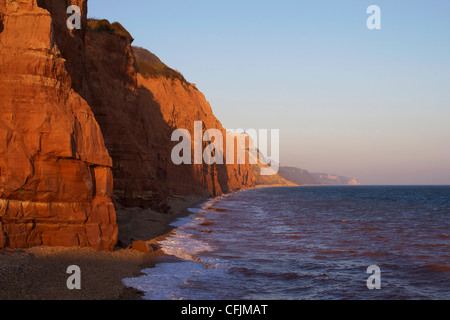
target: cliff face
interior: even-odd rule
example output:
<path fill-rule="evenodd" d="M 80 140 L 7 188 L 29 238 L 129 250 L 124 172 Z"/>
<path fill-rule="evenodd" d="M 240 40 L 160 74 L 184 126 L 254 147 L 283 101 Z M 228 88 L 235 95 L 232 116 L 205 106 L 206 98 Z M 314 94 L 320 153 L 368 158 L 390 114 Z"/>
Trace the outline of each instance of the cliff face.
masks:
<path fill-rule="evenodd" d="M 160 162 L 159 167 L 163 164 L 169 188 L 177 193 L 184 194 L 192 193 L 194 186 L 199 186 L 197 192 L 206 192 L 213 196 L 247 187 L 254 187 L 255 181 L 250 164 L 219 165 L 211 165 L 206 164 L 189 166 L 183 165 L 175 166 L 170 159 L 171 150 L 179 142 L 171 142 L 170 138 L 173 130 L 178 128 L 188 130 L 193 141 L 194 137 L 194 122 L 199 121 L 203 122 L 202 134 L 209 129 L 215 129 L 220 130 L 224 139 L 223 148 L 219 149 L 226 161 L 227 152 L 225 147 L 228 139 L 232 139 L 213 114 L 210 104 L 205 99 L 204 95 L 191 84 L 183 84 L 179 79 L 151 78 L 145 78 L 138 74 L 138 82 L 142 90 L 151 93 L 158 109 L 156 114 L 161 113 L 164 122 L 170 130 L 158 141 L 169 148 L 165 152 L 169 161 Z M 204 150 L 208 143 L 204 142 L 201 149 Z M 192 156 L 194 151 L 192 145 Z"/>
<path fill-rule="evenodd" d="M 117 201 L 126 206 L 136 206 L 151 207 L 164 210 L 167 198 L 174 195 L 203 194 L 212 196 L 254 185 L 254 178 L 249 165 L 174 165 L 171 159 L 172 148 L 179 142 L 172 142 L 171 137 L 174 129 L 187 129 L 194 140 L 194 121 L 203 121 L 203 131 L 212 128 L 221 130 L 226 137 L 226 132 L 213 114 L 211 107 L 203 95 L 193 85 L 188 83 L 181 77 L 173 77 L 168 74 L 156 74 L 144 76 L 139 72 L 130 40 L 112 32 L 102 32 L 91 30 L 87 32 L 87 65 L 90 90 L 90 104 L 101 127 L 107 147 L 113 160 L 114 190 Z M 142 49 L 135 48 L 141 54 L 138 59 L 155 58 L 144 62 L 152 66 L 157 62 L 159 66 L 163 65 L 156 57 Z M 165 71 L 171 69 L 164 65 Z"/>
<path fill-rule="evenodd" d="M 264 167 L 268 168 L 267 167 L 260 164 L 258 165 L 254 165 L 252 169 L 253 169 L 254 176 L 256 177 L 256 185 L 261 186 L 276 186 L 295 187 L 299 185 L 297 184 L 292 181 L 285 178 L 278 173 L 271 175 L 261 175 L 261 168 Z"/>
<path fill-rule="evenodd" d="M 250 139 L 247 146 L 240 146 L 240 148 L 244 148 L 249 159 L 248 162 L 253 164 L 251 166 L 253 174 L 255 178 L 255 185 L 260 186 L 275 186 L 294 187 L 298 185 L 290 180 L 280 175 L 279 170 L 282 170 L 277 163 L 272 163 L 270 159 L 265 157 L 255 146 L 254 141 Z M 237 136 L 247 136 L 244 134 L 234 134 Z"/>
<path fill-rule="evenodd" d="M 145 77 L 139 73 L 129 34 L 118 24 L 105 32 L 88 29 L 87 0 L 0 0 L 0 248 L 7 247 L 17 248 L 42 245 L 91 247 L 103 250 L 112 250 L 117 240 L 118 229 L 112 197 L 124 205 L 150 207 L 163 211 L 168 210 L 165 200 L 174 195 L 202 194 L 213 196 L 246 187 L 254 187 L 255 179 L 250 165 L 174 165 L 171 159 L 172 148 L 179 143 L 170 141 L 173 131 L 178 128 L 188 130 L 194 139 L 194 121 L 203 121 L 202 131 L 212 128 L 220 130 L 226 139 L 226 132 L 213 114 L 210 105 L 199 91 L 167 66 L 162 69 L 170 72 Z M 69 30 L 66 25 L 68 5 L 76 5 L 82 9 L 81 30 Z M 96 26 L 106 27 L 103 21 Z M 203 142 L 203 149 L 209 143 Z"/>
<path fill-rule="evenodd" d="M 0 0 L 0 205 L 0 247 L 28 247 L 40 245 L 63 246 L 86 246 L 111 251 L 117 240 L 117 228 L 114 207 L 111 200 L 112 188 L 111 159 L 105 146 L 100 129 L 88 104 L 77 92 L 83 90 L 83 32 L 78 30 L 71 32 L 65 26 L 65 14 L 67 6 L 71 4 L 79 5 L 86 12 L 86 1 L 46 1 L 26 0 L 14 1 Z"/>

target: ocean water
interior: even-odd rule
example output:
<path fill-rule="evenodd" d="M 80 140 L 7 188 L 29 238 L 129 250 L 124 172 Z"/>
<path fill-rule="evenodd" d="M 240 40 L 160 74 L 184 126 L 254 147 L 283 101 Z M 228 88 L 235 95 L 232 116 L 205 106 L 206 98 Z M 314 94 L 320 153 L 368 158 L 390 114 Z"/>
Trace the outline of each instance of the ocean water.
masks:
<path fill-rule="evenodd" d="M 197 208 L 190 209 L 192 215 L 177 221 L 175 233 L 160 244 L 168 255 L 154 268 L 143 270 L 144 276 L 122 280 L 126 285 L 144 291 L 146 299 L 175 299 L 202 300 L 206 299 L 253 300 L 420 299 L 450 299 L 450 187 L 431 186 L 415 187 L 348 186 L 344 187 L 319 187 L 273 188 L 243 191 L 212 200 Z M 369 290 L 367 286 L 367 267 L 377 265 L 381 271 L 381 289 Z"/>

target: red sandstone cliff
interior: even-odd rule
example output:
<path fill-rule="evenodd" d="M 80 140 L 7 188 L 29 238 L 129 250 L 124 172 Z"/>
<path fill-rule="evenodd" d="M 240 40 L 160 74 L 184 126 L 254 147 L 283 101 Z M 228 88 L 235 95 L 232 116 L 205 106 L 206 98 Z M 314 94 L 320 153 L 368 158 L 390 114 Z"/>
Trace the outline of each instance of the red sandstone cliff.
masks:
<path fill-rule="evenodd" d="M 213 196 L 245 187 L 254 186 L 254 178 L 250 165 L 174 165 L 171 160 L 171 150 L 178 143 L 170 141 L 172 133 L 176 128 L 187 129 L 194 138 L 194 121 L 203 121 L 203 131 L 211 128 L 221 130 L 225 137 L 226 132 L 213 113 L 203 94 L 198 91 L 195 86 L 186 82 L 181 75 L 174 77 L 172 72 L 161 72 L 160 74 L 144 75 L 139 72 L 130 39 L 112 32 L 89 30 L 86 39 L 87 52 L 86 56 L 90 93 L 90 105 L 102 130 L 106 145 L 113 159 L 114 191 L 117 201 L 125 205 L 137 205 L 157 208 L 164 210 L 164 204 L 168 197 L 175 195 L 204 194 Z M 158 59 L 149 52 L 139 48 L 134 48 L 140 59 L 151 57 L 161 63 Z M 172 70 L 165 66 L 165 71 Z"/>
<path fill-rule="evenodd" d="M 117 227 L 114 207 L 112 201 L 112 188 L 111 159 L 105 147 L 101 131 L 88 104 L 76 91 L 84 90 L 83 60 L 84 34 L 82 30 L 69 31 L 65 26 L 66 7 L 71 4 L 78 4 L 84 11 L 83 24 L 85 25 L 86 1 L 72 1 L 0 0 L 0 247 L 28 247 L 40 245 L 63 246 L 86 246 L 111 251 L 117 240 Z"/>
<path fill-rule="evenodd" d="M 203 121 L 203 131 L 213 128 L 221 130 L 226 138 L 226 133 L 203 95 L 191 84 L 180 78 L 165 74 L 148 76 L 140 74 L 127 32 L 101 32 L 87 29 L 87 0 L 0 0 L 0 247 L 63 246 L 85 246 L 111 251 L 117 241 L 117 226 L 113 198 L 125 205 L 151 207 L 167 210 L 166 200 L 173 195 L 203 194 L 212 196 L 254 185 L 255 179 L 250 165 L 174 165 L 170 156 L 175 142 L 171 142 L 172 131 L 178 128 L 188 129 L 193 137 L 194 121 Z M 70 30 L 66 27 L 67 7 L 73 4 L 82 8 L 82 30 Z"/>

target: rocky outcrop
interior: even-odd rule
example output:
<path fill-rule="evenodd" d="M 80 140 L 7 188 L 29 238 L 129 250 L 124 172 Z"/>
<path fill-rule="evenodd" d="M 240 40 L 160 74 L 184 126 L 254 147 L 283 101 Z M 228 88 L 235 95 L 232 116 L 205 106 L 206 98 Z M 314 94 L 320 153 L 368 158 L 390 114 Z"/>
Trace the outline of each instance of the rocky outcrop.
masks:
<path fill-rule="evenodd" d="M 211 107 L 202 93 L 179 74 L 163 64 L 156 56 L 141 48 L 133 48 L 138 52 L 136 61 L 130 39 L 114 32 L 106 32 L 93 29 L 88 31 L 86 40 L 88 77 L 90 92 L 87 98 L 103 132 L 105 142 L 113 160 L 114 190 L 116 200 L 126 206 L 152 207 L 163 211 L 168 209 L 165 204 L 168 198 L 174 195 L 203 194 L 212 196 L 254 185 L 254 178 L 249 165 L 175 165 L 171 159 L 172 148 L 178 143 L 170 141 L 174 129 L 187 129 L 194 138 L 194 121 L 203 122 L 203 131 L 213 128 L 221 131 L 225 137 L 226 132 L 213 113 Z M 145 70 L 139 70 L 138 65 L 145 66 Z"/>
<path fill-rule="evenodd" d="M 203 164 L 195 165 L 175 165 L 171 160 L 172 148 L 178 143 L 171 141 L 172 132 L 177 128 L 186 129 L 194 136 L 194 121 L 202 121 L 202 130 L 219 129 L 227 140 L 227 133 L 212 112 L 211 107 L 202 94 L 179 74 L 163 64 L 159 59 L 147 61 L 146 70 L 139 70 L 139 62 L 152 54 L 144 50 L 137 62 L 131 44 L 132 38 L 120 24 L 102 21 L 88 28 L 87 11 L 87 0 L 0 0 L 0 248 L 7 247 L 17 248 L 43 245 L 92 247 L 103 250 L 112 250 L 117 241 L 118 230 L 113 198 L 125 206 L 152 207 L 163 212 L 168 210 L 167 199 L 175 195 L 201 194 L 213 196 L 255 185 L 255 178 L 250 165 Z M 69 30 L 66 25 L 68 5 L 76 5 L 82 9 L 81 30 Z M 204 149 L 209 142 L 203 142 Z"/>
<path fill-rule="evenodd" d="M 104 143 L 102 134 L 89 105 L 78 92 L 86 91 L 84 73 L 84 30 L 71 31 L 65 27 L 67 5 L 75 4 L 83 8 L 83 24 L 86 22 L 86 0 L 70 1 L 0 0 L 0 207 L 0 247 L 20 248 L 42 245 L 91 247 L 103 250 L 112 250 L 117 240 L 117 226 L 112 196 L 113 184 L 111 170 L 112 162 Z"/>
<path fill-rule="evenodd" d="M 256 186 L 266 186 L 289 187 L 294 187 L 299 185 L 283 177 L 279 173 L 279 164 L 266 157 L 255 145 L 254 141 L 245 134 L 241 134 L 233 133 L 232 136 L 236 137 L 239 144 L 237 150 L 245 150 L 245 157 L 249 159 L 244 159 L 246 163 L 250 163 Z M 244 137 L 248 140 L 243 145 Z"/>
<path fill-rule="evenodd" d="M 256 185 L 259 186 L 269 186 L 290 187 L 295 187 L 299 185 L 295 183 L 287 179 L 286 179 L 278 173 L 276 173 L 272 175 L 262 175 L 261 172 L 261 168 L 264 167 L 268 167 L 260 164 L 259 165 L 255 165 L 252 167 L 254 175 L 256 178 Z"/>
<path fill-rule="evenodd" d="M 211 196 L 215 196 L 255 185 L 255 181 L 250 164 L 218 165 L 210 165 L 206 164 L 189 166 L 183 165 L 175 166 L 170 159 L 171 150 L 178 143 L 169 141 L 173 130 L 178 128 L 188 130 L 194 140 L 194 121 L 202 121 L 202 134 L 209 129 L 218 129 L 224 138 L 223 147 L 219 149 L 223 156 L 225 162 L 227 155 L 226 146 L 228 139 L 234 139 L 226 131 L 218 120 L 213 114 L 210 104 L 206 101 L 205 97 L 193 84 L 184 84 L 179 79 L 155 78 L 148 78 L 138 75 L 138 83 L 146 95 L 150 92 L 157 108 L 156 114 L 161 114 L 164 122 L 169 129 L 167 133 L 159 139 L 160 146 L 168 147 L 165 151 L 167 158 L 159 163 L 159 167 L 166 175 L 167 186 L 176 193 L 183 194 L 206 192 Z M 204 142 L 201 149 L 204 150 L 209 143 Z"/>

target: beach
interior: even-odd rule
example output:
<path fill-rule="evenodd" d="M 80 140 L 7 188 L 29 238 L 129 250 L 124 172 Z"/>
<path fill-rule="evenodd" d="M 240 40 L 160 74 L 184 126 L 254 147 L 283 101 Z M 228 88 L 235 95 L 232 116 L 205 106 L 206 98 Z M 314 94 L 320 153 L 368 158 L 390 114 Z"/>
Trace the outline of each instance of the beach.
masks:
<path fill-rule="evenodd" d="M 169 213 L 165 214 L 148 209 L 134 208 L 126 208 L 116 205 L 117 217 L 119 228 L 119 244 L 113 252 L 99 251 L 89 248 L 37 247 L 26 249 L 0 251 L 0 300 L 139 300 L 142 296 L 141 292 L 124 286 L 122 279 L 141 275 L 141 270 L 154 266 L 158 257 L 165 255 L 156 243 L 165 238 L 174 229 L 169 225 L 175 220 L 190 213 L 186 209 L 206 201 L 206 196 L 174 197 L 169 203 L 171 209 Z M 67 274 L 67 268 L 72 265 L 80 266 L 81 273 L 81 290 L 68 290 L 66 283 L 71 274 Z M 126 248 L 134 241 L 143 240 L 149 244 L 150 252 L 144 253 Z"/>
<path fill-rule="evenodd" d="M 189 210 L 192 214 L 175 222 L 177 228 L 165 239 L 157 244 L 171 257 L 163 257 L 155 267 L 142 270 L 143 275 L 122 280 L 126 285 L 144 292 L 145 300 L 237 300 L 241 301 L 270 300 L 375 300 L 448 299 L 450 275 L 449 256 L 449 186 L 312 186 L 291 188 L 259 188 L 217 197 Z M 380 290 L 372 290 L 368 285 L 370 266 L 378 266 L 381 275 Z"/>
<path fill-rule="evenodd" d="M 437 299 L 448 298 L 449 267 L 448 262 L 448 187 L 346 187 L 253 188 L 244 192 L 237 192 L 212 199 L 196 196 L 173 198 L 170 203 L 171 210 L 167 215 L 149 209 L 116 207 L 119 227 L 119 244 L 113 252 L 99 251 L 88 248 L 37 247 L 28 249 L 0 251 L 0 300 L 199 300 L 210 299 L 214 300 L 381 299 Z M 382 290 L 367 290 L 367 266 L 379 265 L 383 273 Z M 71 264 L 81 268 L 81 290 L 69 290 L 65 283 L 70 276 L 66 271 Z M 151 248 L 147 254 L 129 248 L 131 242 L 143 239 Z"/>

